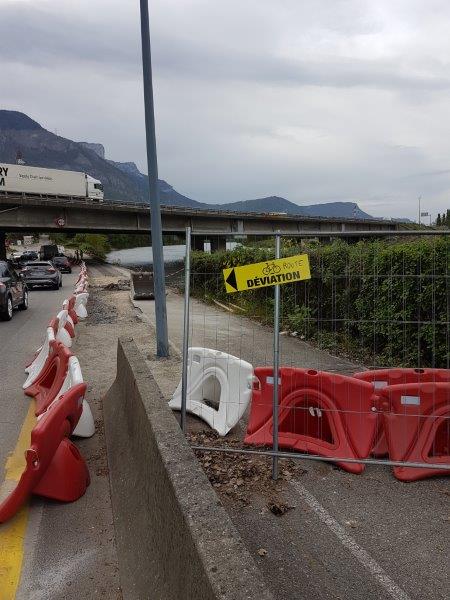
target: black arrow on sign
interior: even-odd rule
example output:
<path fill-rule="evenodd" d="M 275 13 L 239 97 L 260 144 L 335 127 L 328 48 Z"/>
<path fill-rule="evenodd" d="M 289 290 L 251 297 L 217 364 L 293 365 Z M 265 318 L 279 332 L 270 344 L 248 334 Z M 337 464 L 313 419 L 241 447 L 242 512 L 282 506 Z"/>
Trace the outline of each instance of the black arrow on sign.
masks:
<path fill-rule="evenodd" d="M 236 276 L 234 268 L 233 268 L 226 280 L 226 284 L 227 284 L 231 287 L 233 287 L 237 292 L 238 286 L 237 288 L 237 283 Z"/>

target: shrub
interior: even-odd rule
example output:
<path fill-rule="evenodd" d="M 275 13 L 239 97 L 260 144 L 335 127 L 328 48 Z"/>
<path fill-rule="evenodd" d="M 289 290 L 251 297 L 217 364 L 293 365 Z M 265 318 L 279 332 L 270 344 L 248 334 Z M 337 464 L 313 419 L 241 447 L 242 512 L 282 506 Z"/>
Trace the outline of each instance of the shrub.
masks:
<path fill-rule="evenodd" d="M 282 326 L 299 333 L 307 339 L 324 347 L 349 354 L 376 366 L 423 366 L 448 368 L 449 364 L 449 237 L 437 236 L 419 239 L 412 237 L 405 240 L 362 241 L 355 244 L 338 241 L 327 245 L 284 243 L 283 254 L 287 256 L 306 251 L 309 256 L 312 278 L 308 281 L 281 286 Z M 222 268 L 270 260 L 275 256 L 273 248 L 254 246 L 238 246 L 234 251 L 209 254 L 198 252 L 192 252 L 192 292 L 205 300 L 231 301 L 241 306 L 249 316 L 258 316 L 268 322 L 272 321 L 273 292 L 268 288 L 228 295 L 223 284 Z"/>

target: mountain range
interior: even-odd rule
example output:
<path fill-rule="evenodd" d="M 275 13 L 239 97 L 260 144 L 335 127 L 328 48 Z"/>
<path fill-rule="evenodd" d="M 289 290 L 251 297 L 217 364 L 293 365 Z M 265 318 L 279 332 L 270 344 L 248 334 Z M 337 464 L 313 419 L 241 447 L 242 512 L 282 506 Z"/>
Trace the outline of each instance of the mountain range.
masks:
<path fill-rule="evenodd" d="M 133 202 L 148 202 L 148 177 L 141 173 L 134 162 L 117 162 L 106 158 L 105 150 L 102 144 L 89 142 L 77 142 L 57 135 L 47 130 L 24 113 L 7 110 L 0 110 L 0 162 L 14 164 L 19 156 L 28 165 L 85 172 L 104 183 L 105 199 Z M 193 208 L 230 210 L 242 212 L 281 212 L 294 215 L 369 219 L 374 218 L 360 209 L 355 202 L 334 202 L 301 206 L 281 197 L 273 196 L 223 204 L 210 204 L 199 202 L 176 191 L 170 184 L 163 180 L 159 180 L 160 197 L 162 205 L 189 207 Z"/>

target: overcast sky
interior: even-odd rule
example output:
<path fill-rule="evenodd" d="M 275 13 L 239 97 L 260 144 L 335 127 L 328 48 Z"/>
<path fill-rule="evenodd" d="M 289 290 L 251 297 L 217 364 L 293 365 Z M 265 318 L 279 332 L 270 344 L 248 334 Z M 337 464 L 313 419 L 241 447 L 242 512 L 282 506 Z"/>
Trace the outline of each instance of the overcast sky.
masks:
<path fill-rule="evenodd" d="M 423 210 L 439 213 L 450 206 L 450 2 L 440 0 L 149 0 L 150 8 L 158 149 L 159 175 L 183 194 L 204 202 L 226 202 L 279 194 L 299 204 L 344 200 L 355 201 L 372 215 L 417 217 L 417 196 L 422 195 Z M 24 111 L 48 129 L 69 138 L 104 143 L 108 157 L 120 161 L 135 161 L 141 170 L 146 170 L 141 74 L 139 0 L 0 0 L 0 107 Z"/>

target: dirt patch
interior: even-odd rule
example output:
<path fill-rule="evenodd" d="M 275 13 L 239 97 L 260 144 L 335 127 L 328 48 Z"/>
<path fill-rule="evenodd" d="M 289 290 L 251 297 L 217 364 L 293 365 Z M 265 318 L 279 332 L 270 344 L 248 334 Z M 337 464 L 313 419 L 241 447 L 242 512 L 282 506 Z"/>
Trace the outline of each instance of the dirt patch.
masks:
<path fill-rule="evenodd" d="M 87 322 L 89 325 L 108 324 L 113 324 L 117 322 L 118 314 L 117 306 L 112 302 L 108 296 L 95 292 L 95 302 L 91 302 L 90 307 L 89 316 Z"/>
<path fill-rule="evenodd" d="M 224 504 L 238 504 L 242 506 L 248 506 L 252 504 L 252 500 L 256 494 L 265 501 L 268 510 L 277 516 L 281 516 L 293 508 L 284 498 L 283 493 L 286 485 L 293 477 L 297 478 L 308 472 L 299 466 L 298 462 L 287 460 L 280 464 L 279 478 L 276 482 L 272 478 L 272 463 L 270 457 L 251 454 L 245 454 L 195 450 L 195 453 L 209 480 Z M 222 447 L 239 449 L 242 445 L 242 441 L 235 439 L 228 440 L 220 437 L 213 431 L 204 430 L 199 432 L 189 432 L 187 437 L 190 444 L 196 446 Z"/>
<path fill-rule="evenodd" d="M 123 291 L 130 290 L 131 287 L 130 280 L 124 279 L 120 279 L 116 282 L 111 282 L 105 285 L 101 286 L 103 290 L 116 291 Z"/>

